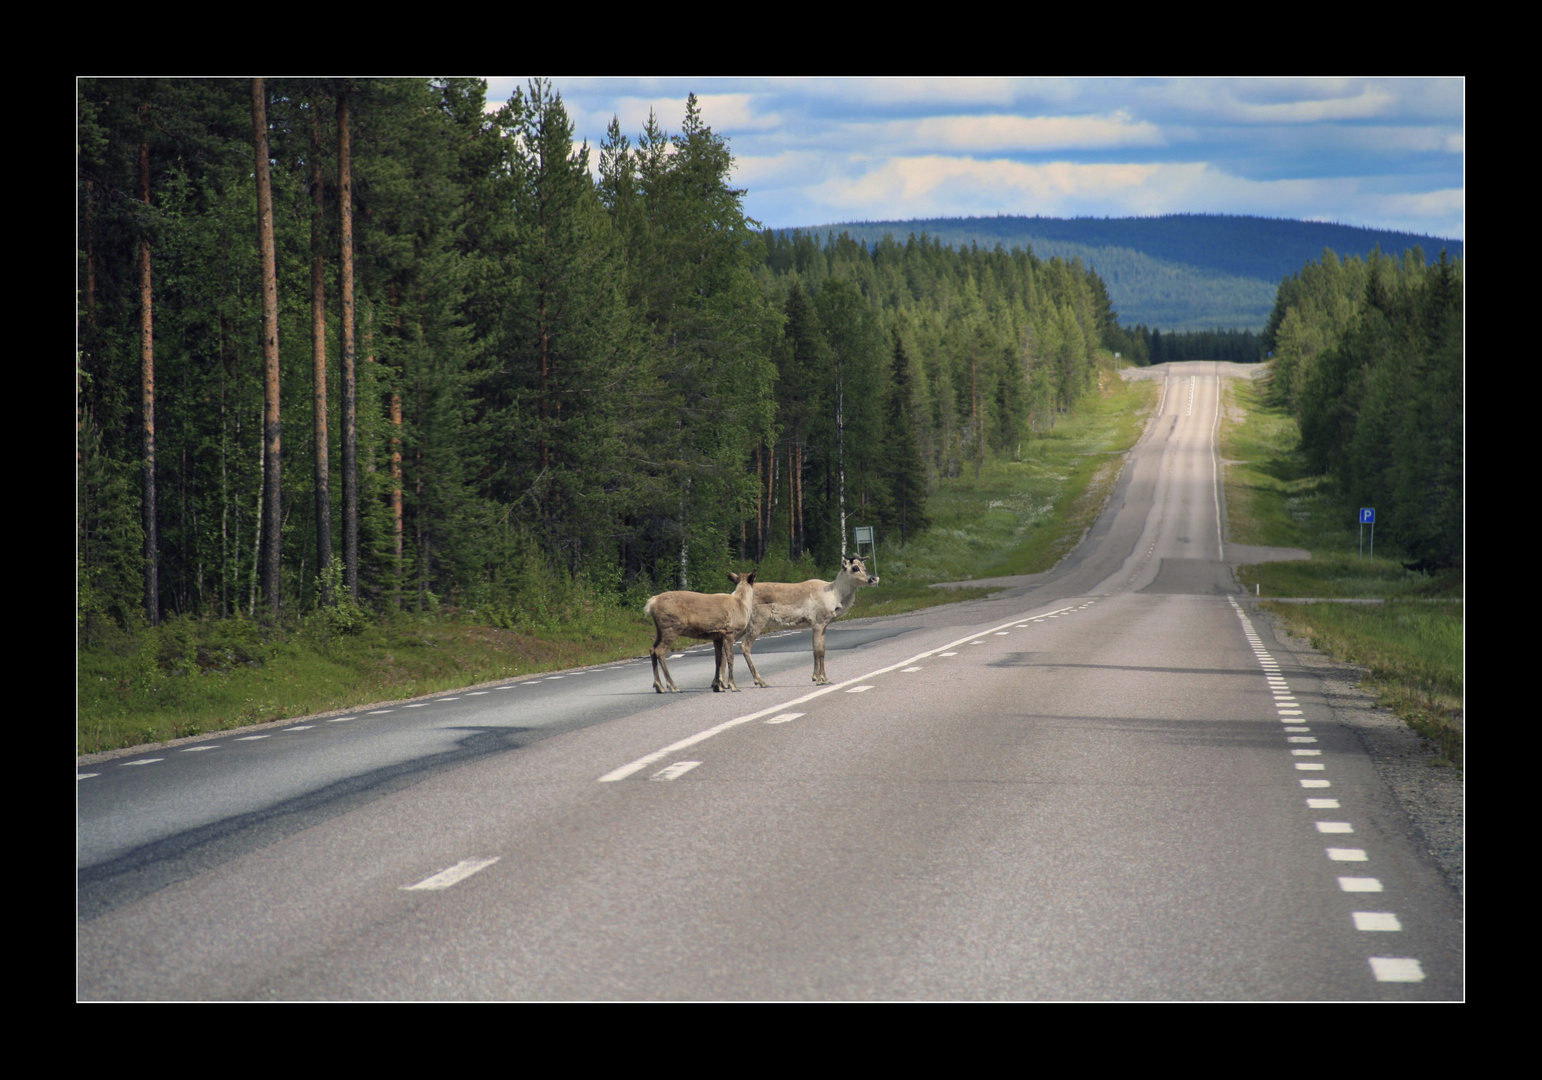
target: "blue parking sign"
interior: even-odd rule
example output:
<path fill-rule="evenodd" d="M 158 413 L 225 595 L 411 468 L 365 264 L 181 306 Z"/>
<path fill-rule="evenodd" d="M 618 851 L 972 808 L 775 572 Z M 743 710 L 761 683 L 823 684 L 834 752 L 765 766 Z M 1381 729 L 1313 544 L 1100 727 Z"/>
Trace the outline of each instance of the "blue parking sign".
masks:
<path fill-rule="evenodd" d="M 1359 520 L 1360 524 L 1375 524 L 1375 512 L 1374 508 L 1361 508 Z"/>

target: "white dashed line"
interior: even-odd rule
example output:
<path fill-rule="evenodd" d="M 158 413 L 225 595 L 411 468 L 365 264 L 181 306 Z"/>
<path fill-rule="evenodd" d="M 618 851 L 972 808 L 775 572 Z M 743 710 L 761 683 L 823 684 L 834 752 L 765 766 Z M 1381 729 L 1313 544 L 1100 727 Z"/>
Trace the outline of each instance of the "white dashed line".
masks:
<path fill-rule="evenodd" d="M 1373 892 L 1378 893 L 1383 891 L 1381 882 L 1377 878 L 1355 877 L 1339 877 L 1338 882 L 1342 891 L 1349 892 Z"/>
<path fill-rule="evenodd" d="M 234 741 L 253 741 L 268 738 L 268 735 L 255 735 L 254 736 L 240 737 Z"/>
<path fill-rule="evenodd" d="M 1421 982 L 1425 977 L 1418 959 L 1401 958 L 1371 957 L 1369 961 L 1378 982 Z"/>
<path fill-rule="evenodd" d="M 1402 927 L 1395 913 L 1375 912 L 1353 912 L 1352 916 L 1356 929 L 1363 931 L 1401 931 Z"/>
<path fill-rule="evenodd" d="M 500 857 L 472 858 L 463 860 L 456 865 L 439 872 L 413 885 L 401 887 L 404 891 L 417 890 L 438 890 L 447 888 L 497 862 Z"/>
<path fill-rule="evenodd" d="M 765 721 L 766 724 L 780 724 L 789 722 L 806 714 L 799 712 L 792 712 L 790 713 L 782 713 Z"/>
<path fill-rule="evenodd" d="M 873 685 L 861 685 L 849 688 L 844 692 L 851 693 L 859 693 L 864 692 L 873 688 Z"/>
<path fill-rule="evenodd" d="M 1364 849 L 1329 848 L 1325 850 L 1328 858 L 1333 861 L 1342 862 L 1360 862 L 1369 861 Z"/>
<path fill-rule="evenodd" d="M 701 761 L 683 761 L 675 763 L 652 775 L 650 779 L 656 781 L 671 781 L 700 765 Z"/>
<path fill-rule="evenodd" d="M 1351 824 L 1346 822 L 1334 822 L 1320 821 L 1315 823 L 1317 830 L 1321 833 L 1353 833 L 1354 831 Z"/>
<path fill-rule="evenodd" d="M 100 775 L 99 773 L 82 773 L 77 775 L 77 781 L 89 778 L 96 777 Z"/>
<path fill-rule="evenodd" d="M 121 763 L 120 767 L 143 765 L 159 762 L 165 760 L 162 758 L 147 758 Z"/>
<path fill-rule="evenodd" d="M 207 745 L 203 745 L 184 748 L 181 752 L 194 752 L 211 750 L 219 748 L 217 746 Z"/>

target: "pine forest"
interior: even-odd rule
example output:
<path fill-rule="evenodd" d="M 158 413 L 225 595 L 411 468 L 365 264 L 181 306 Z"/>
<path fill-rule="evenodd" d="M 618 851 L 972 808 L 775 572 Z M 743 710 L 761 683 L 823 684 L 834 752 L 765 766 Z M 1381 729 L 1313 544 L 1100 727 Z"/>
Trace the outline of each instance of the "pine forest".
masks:
<path fill-rule="evenodd" d="M 860 523 L 899 543 L 927 527 L 927 493 L 1050 428 L 1094 384 L 1094 356 L 1126 342 L 1101 280 L 1078 260 L 1041 260 L 1025 249 L 948 248 L 924 235 L 862 244 L 845 235 L 770 232 L 746 217 L 727 142 L 688 99 L 677 131 L 653 117 L 641 132 L 623 133 L 615 121 L 600 147 L 577 146 L 558 90 L 541 80 L 489 111 L 482 82 L 463 79 L 83 79 L 78 83 L 77 580 L 81 638 L 178 616 L 283 621 L 324 609 L 343 627 L 372 613 L 454 606 L 501 625 L 575 583 L 614 601 L 670 587 L 720 591 L 726 570 L 776 554 L 834 565 Z"/>

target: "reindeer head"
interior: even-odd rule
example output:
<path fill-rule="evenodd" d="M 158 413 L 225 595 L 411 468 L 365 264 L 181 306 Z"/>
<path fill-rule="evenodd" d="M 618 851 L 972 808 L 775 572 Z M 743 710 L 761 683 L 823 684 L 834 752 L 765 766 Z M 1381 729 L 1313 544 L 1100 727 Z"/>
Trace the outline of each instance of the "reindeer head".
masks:
<path fill-rule="evenodd" d="M 843 571 L 855 578 L 859 585 L 879 585 L 880 578 L 876 575 L 870 575 L 866 572 L 863 560 L 859 557 L 849 557 L 843 555 Z"/>

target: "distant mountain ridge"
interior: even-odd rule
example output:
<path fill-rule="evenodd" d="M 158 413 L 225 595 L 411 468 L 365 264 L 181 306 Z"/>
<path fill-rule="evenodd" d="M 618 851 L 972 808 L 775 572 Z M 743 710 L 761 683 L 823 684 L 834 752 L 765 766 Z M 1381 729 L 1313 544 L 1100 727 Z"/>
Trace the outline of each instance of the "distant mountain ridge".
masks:
<path fill-rule="evenodd" d="M 1101 218 L 1061 218 L 1010 216 L 847 222 L 798 230 L 820 235 L 845 232 L 870 246 L 887 234 L 899 241 L 924 234 L 949 246 L 1030 247 L 1039 258 L 1079 258 L 1102 276 L 1124 327 L 1140 324 L 1161 330 L 1261 329 L 1267 320 L 1279 282 L 1332 249 L 1340 258 L 1368 256 L 1376 248 L 1395 258 L 1417 245 L 1431 263 L 1444 248 L 1452 258 L 1462 257 L 1463 241 L 1408 233 L 1320 222 L 1233 215 L 1176 214 L 1153 217 Z"/>

